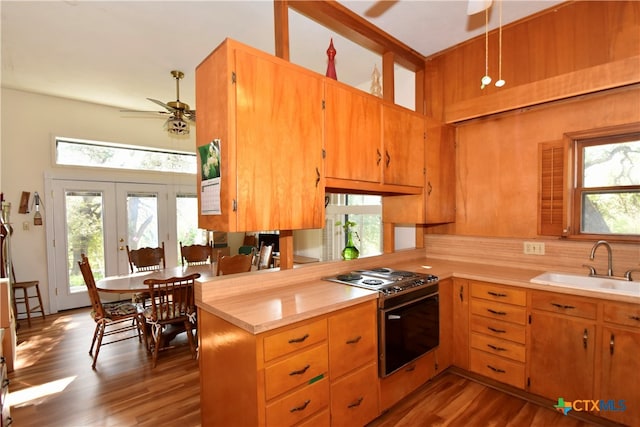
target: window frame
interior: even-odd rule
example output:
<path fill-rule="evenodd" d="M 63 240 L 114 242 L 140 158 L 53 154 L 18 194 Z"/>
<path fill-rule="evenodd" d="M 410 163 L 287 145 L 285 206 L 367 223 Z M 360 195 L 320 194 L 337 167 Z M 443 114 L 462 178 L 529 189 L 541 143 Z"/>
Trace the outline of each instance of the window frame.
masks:
<path fill-rule="evenodd" d="M 583 149 L 590 146 L 610 144 L 640 139 L 640 123 L 613 127 L 604 129 L 588 131 L 570 134 L 565 135 L 571 142 L 569 148 L 569 161 L 567 165 L 571 178 L 567 202 L 570 207 L 568 217 L 569 224 L 566 230 L 570 232 L 565 236 L 577 240 L 601 240 L 636 243 L 640 243 L 640 235 L 588 233 L 582 232 L 582 205 L 583 195 L 596 192 L 635 191 L 640 191 L 640 185 L 635 185 L 604 187 L 592 187 L 584 188 L 583 183 Z"/>

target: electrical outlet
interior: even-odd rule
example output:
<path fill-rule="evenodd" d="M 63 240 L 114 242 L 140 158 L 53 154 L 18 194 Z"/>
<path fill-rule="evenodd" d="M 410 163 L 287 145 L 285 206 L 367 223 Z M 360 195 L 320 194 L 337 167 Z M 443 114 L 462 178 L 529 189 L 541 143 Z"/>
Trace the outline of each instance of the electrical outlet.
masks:
<path fill-rule="evenodd" d="M 545 243 L 541 242 L 524 242 L 524 254 L 533 255 L 544 255 L 545 253 Z"/>

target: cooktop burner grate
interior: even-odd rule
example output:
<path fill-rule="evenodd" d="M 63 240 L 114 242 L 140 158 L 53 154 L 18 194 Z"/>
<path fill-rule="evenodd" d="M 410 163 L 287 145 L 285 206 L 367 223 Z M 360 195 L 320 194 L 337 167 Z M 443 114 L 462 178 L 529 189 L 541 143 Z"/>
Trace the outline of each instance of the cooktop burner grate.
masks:
<path fill-rule="evenodd" d="M 336 279 L 342 281 L 353 282 L 362 279 L 362 277 L 360 274 L 352 273 L 347 273 L 349 274 L 344 274 L 336 276 Z"/>
<path fill-rule="evenodd" d="M 375 279 L 364 279 L 363 281 L 362 279 L 362 284 L 373 286 L 375 286 L 383 284 L 384 282 L 383 280 Z"/>

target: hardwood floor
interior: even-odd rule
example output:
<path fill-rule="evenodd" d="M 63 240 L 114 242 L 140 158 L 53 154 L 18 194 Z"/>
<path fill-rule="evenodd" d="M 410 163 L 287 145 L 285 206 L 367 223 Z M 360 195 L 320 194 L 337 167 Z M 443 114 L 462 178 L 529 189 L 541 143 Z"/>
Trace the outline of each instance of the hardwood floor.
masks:
<path fill-rule="evenodd" d="M 161 353 L 156 369 L 151 369 L 147 353 L 135 339 L 105 346 L 101 349 L 95 372 L 91 368 L 91 360 L 88 351 L 94 326 L 86 308 L 50 316 L 45 321 L 39 320 L 32 321 L 32 327 L 28 328 L 25 321 L 19 331 L 16 370 L 9 375 L 11 411 L 15 426 L 79 427 L 100 426 L 200 426 L 198 362 L 191 359 L 187 339 L 179 340 L 176 347 Z M 410 426 L 539 426 L 580 427 L 591 425 L 563 415 L 551 409 L 530 403 L 451 373 L 446 373 L 425 385 L 415 393 L 369 425 L 369 427 Z"/>

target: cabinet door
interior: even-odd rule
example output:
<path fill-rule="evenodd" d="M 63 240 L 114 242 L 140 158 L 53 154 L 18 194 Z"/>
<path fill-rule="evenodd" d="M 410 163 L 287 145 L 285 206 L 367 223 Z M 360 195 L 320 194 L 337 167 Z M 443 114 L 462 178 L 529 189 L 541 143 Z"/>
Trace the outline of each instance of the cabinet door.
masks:
<path fill-rule="evenodd" d="M 638 383 L 638 374 L 640 370 L 640 332 L 635 332 L 614 328 L 604 327 L 603 331 L 601 351 L 602 357 L 602 364 L 600 372 L 600 392 L 598 396 L 601 400 L 601 404 L 605 401 L 610 406 L 606 412 L 602 405 L 600 415 L 624 424 L 633 425 L 640 420 L 640 408 L 638 404 L 640 400 L 640 387 Z M 620 400 L 624 400 L 625 408 L 620 405 Z M 614 405 L 610 405 L 609 401 L 615 401 Z"/>
<path fill-rule="evenodd" d="M 383 128 L 383 183 L 388 184 L 423 187 L 424 183 L 425 122 L 423 115 L 395 106 L 383 104 L 382 110 Z"/>
<path fill-rule="evenodd" d="M 322 104 L 323 84 L 321 76 L 293 65 L 285 64 L 275 58 L 238 49 L 235 53 L 236 87 L 236 139 L 237 203 L 238 231 L 247 230 L 321 228 L 324 224 L 324 175 L 322 167 L 322 129 L 323 119 Z"/>
<path fill-rule="evenodd" d="M 453 300 L 453 350 L 452 361 L 453 365 L 465 369 L 469 370 L 469 353 L 470 349 L 469 334 L 469 282 L 465 279 L 453 278 L 453 290 L 452 294 Z"/>
<path fill-rule="evenodd" d="M 530 364 L 530 392 L 552 399 L 557 399 L 561 397 L 568 401 L 593 398 L 594 360 L 596 343 L 595 326 L 593 322 L 559 316 L 548 313 L 536 312 L 531 314 L 529 353 L 527 359 Z"/>
<path fill-rule="evenodd" d="M 425 156 L 426 168 L 426 186 L 424 190 L 426 197 L 426 223 L 446 223 L 455 221 L 455 175 L 456 171 L 455 156 L 455 127 L 443 124 L 431 118 L 426 118 L 426 152 Z"/>
<path fill-rule="evenodd" d="M 327 177 L 351 180 L 374 182 L 381 182 L 382 155 L 381 148 L 381 118 L 380 101 L 374 97 L 358 90 L 345 87 L 340 84 L 327 80 L 325 84 L 325 172 Z"/>

